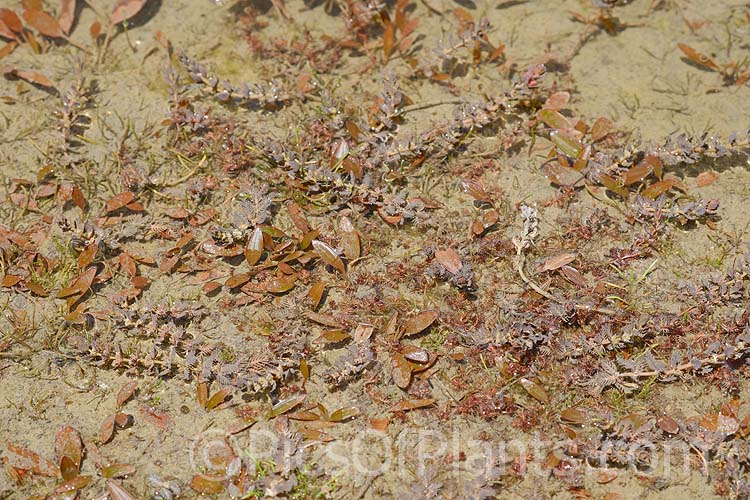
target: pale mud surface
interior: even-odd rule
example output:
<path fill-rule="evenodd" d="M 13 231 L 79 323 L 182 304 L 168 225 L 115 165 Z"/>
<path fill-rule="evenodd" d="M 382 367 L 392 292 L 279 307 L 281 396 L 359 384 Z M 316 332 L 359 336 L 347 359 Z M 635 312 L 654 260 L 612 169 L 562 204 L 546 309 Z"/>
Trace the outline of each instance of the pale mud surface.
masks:
<path fill-rule="evenodd" d="M 594 199 L 583 189 L 568 205 L 552 204 L 557 192 L 540 170 L 551 145 L 543 137 L 517 155 L 504 155 L 492 129 L 481 133 L 448 165 L 426 165 L 410 182 L 412 192 L 441 202 L 429 229 L 390 226 L 376 216 L 356 220 L 367 258 L 356 264 L 354 276 L 384 276 L 386 285 L 349 284 L 320 266 L 301 292 L 235 307 L 224 292 L 208 297 L 196 275 L 160 273 L 155 266 L 140 266 L 140 273 L 153 280 L 138 301 L 144 304 L 184 301 L 205 306 L 209 316 L 186 329 L 194 338 L 222 342 L 244 357 L 265 348 L 267 334 L 287 328 L 310 343 L 312 377 L 305 385 L 305 410 L 318 401 L 330 409 L 355 406 L 361 413 L 350 421 L 323 429 L 332 441 L 304 440 L 305 464 L 321 472 L 294 498 L 461 498 L 489 452 L 501 454 L 504 473 L 488 484 L 497 498 L 709 498 L 720 495 L 691 449 L 675 452 L 670 464 L 659 458 L 654 469 L 582 467 L 583 478 L 574 484 L 544 465 L 551 450 L 563 448 L 567 436 L 559 424 L 559 411 L 576 405 L 619 417 L 634 413 L 683 419 L 718 411 L 723 402 L 750 397 L 746 366 L 738 368 L 731 392 L 706 378 L 689 376 L 667 384 L 655 383 L 627 397 L 612 389 L 595 399 L 573 388 L 575 381 L 552 362 L 539 362 L 533 371 L 550 395 L 546 405 L 529 396 L 500 366 L 524 361 L 498 349 L 468 368 L 451 358 L 466 347 L 444 342 L 455 335 L 448 320 L 412 341 L 440 353 L 433 379 L 417 396 L 435 398 L 435 406 L 394 415 L 388 411 L 405 393 L 390 381 L 387 352 L 363 376 L 342 390 L 332 391 L 319 376 L 343 351 L 311 342 L 326 328 L 302 318 L 307 305 L 288 306 L 291 299 L 302 301 L 309 286 L 322 278 L 333 284 L 321 312 L 333 314 L 352 297 L 376 297 L 405 311 L 436 309 L 449 316 L 468 301 L 446 282 L 427 285 L 399 277 L 399 264 L 427 268 L 423 247 L 463 242 L 476 210 L 451 169 L 496 157 L 489 167 L 476 167 L 486 185 L 500 187 L 507 205 L 497 229 L 507 241 L 521 227 L 514 208 L 519 202 L 540 207 L 540 234 L 530 268 L 556 252 L 544 250 L 545 241 L 563 233 L 557 222 L 565 215 L 579 220 L 596 208 L 608 209 L 616 224 L 625 224 L 618 208 Z M 601 30 L 571 56 L 585 27 L 571 18 L 570 11 L 593 17 L 598 12 L 588 1 L 464 2 L 473 18 L 488 17 L 492 42 L 506 44 L 506 56 L 521 69 L 536 62 L 548 63 L 545 86 L 572 94 L 568 108 L 591 123 L 598 116 L 609 117 L 623 136 L 660 143 L 673 132 L 728 134 L 750 126 L 750 88 L 722 85 L 721 76 L 685 63 L 676 44 L 681 41 L 722 61 L 741 60 L 749 55 L 750 26 L 746 2 L 667 0 L 656 10 L 648 0 L 636 0 L 613 11 L 627 28 L 613 36 Z M 138 393 L 121 408 L 136 420 L 99 449 L 110 462 L 135 466 L 136 473 L 116 480 L 136 498 L 154 497 L 147 477 L 176 478 L 183 499 L 201 496 L 188 485 L 194 475 L 205 471 L 202 454 L 238 421 L 232 407 L 250 404 L 263 414 L 280 395 L 250 399 L 237 390 L 227 408 L 207 412 L 196 402 L 194 382 L 117 371 L 60 354 L 70 333 L 63 328 L 64 300 L 52 298 L 74 275 L 75 271 L 50 284 L 52 295 L 46 299 L 5 287 L 0 292 L 3 315 L 0 342 L 11 340 L 12 348 L 0 353 L 0 446 L 13 442 L 54 461 L 54 434 L 64 424 L 97 441 L 103 420 L 114 412 L 117 391 L 130 380 L 138 380 Z M 65 89 L 73 82 L 72 61 L 81 59 L 87 80 L 94 83 L 84 136 L 85 164 L 73 176 L 83 188 L 94 219 L 107 199 L 123 190 L 119 175 L 123 165 L 115 153 L 126 143 L 131 160 L 164 187 L 143 200 L 147 212 L 126 217 L 114 230 L 130 237 L 127 249 L 141 256 L 160 256 L 171 244 L 152 235 L 175 222 L 158 212 L 179 205 L 185 187 L 168 185 L 192 170 L 175 159 L 164 123 L 170 117 L 168 87 L 161 75 L 169 56 L 154 36 L 160 31 L 171 43 L 231 81 L 261 81 L 286 70 L 254 57 L 237 16 L 249 1 L 217 6 L 206 0 L 153 2 L 128 30 L 114 38 L 102 65 L 97 67 L 88 28 L 97 17 L 91 8 L 82 8 L 70 39 L 91 54 L 64 44 L 37 56 L 25 44 L 1 60 L 0 64 L 39 71 Z M 721 200 L 720 219 L 715 226 L 672 227 L 669 241 L 650 258 L 637 260 L 624 272 L 632 287 L 625 298 L 643 314 L 684 313 L 687 306 L 677 299 L 677 284 L 721 270 L 748 247 L 750 172 L 744 155 L 677 169 L 692 197 Z M 0 79 L 0 167 L 5 188 L 17 177 L 36 182 L 47 152 L 61 140 L 54 111 L 60 108 L 60 96 L 16 80 Z M 461 97 L 425 79 L 402 79 L 402 90 L 416 103 L 476 99 L 508 88 L 507 69 L 487 63 L 453 79 Z M 340 35 L 345 24 L 319 5 L 309 9 L 296 0 L 285 4 L 292 21 L 285 21 L 270 3 L 260 2 L 261 38 L 286 37 L 310 30 L 313 38 Z M 475 263 L 477 301 L 472 314 L 494 316 L 500 303 L 524 291 L 507 252 Z M 278 114 L 226 107 L 206 96 L 199 101 L 249 134 L 283 139 L 293 136 L 309 103 L 295 102 Z M 347 107 L 360 107 L 362 96 L 380 93 L 380 72 L 366 56 L 344 56 L 343 64 L 324 78 Z M 539 423 L 523 432 L 516 416 L 500 414 L 488 419 L 455 411 L 475 383 L 509 392 L 521 410 L 535 413 Z M 416 2 L 421 46 L 428 50 L 445 34 L 456 32 L 455 3 L 447 0 Z M 52 493 L 56 480 L 31 475 L 20 484 L 0 470 L 0 498 L 17 499 Z M 235 454 L 247 453 L 262 435 L 276 435 L 284 425 L 279 418 L 263 421 L 229 438 Z M 408 113 L 399 134 L 451 119 L 453 106 L 448 103 Z M 632 231 L 622 230 L 616 242 L 604 236 L 581 242 L 574 250 L 594 262 L 606 261 L 610 246 L 628 246 Z M 0 210 L 1 227 L 22 230 L 40 223 L 41 215 L 3 201 Z M 96 480 L 78 494 L 80 498 L 103 498 L 107 490 L 88 451 L 81 470 Z M 117 272 L 113 284 L 97 290 L 88 301 L 90 311 L 106 311 L 112 294 L 128 285 Z M 69 236 L 52 227 L 44 235 L 41 251 L 50 257 L 64 255 Z M 219 219 L 227 216 L 235 187 L 225 178 L 214 194 Z M 382 336 L 389 313 L 351 309 L 342 312 L 376 324 L 375 337 Z M 335 235 L 336 219 L 322 212 L 307 217 L 324 234 Z M 141 409 L 157 407 L 171 419 L 165 431 L 147 421 Z M 26 310 L 30 324 L 20 340 L 11 320 L 11 309 Z M 719 173 L 714 183 L 697 188 L 695 175 L 708 169 Z M 392 418 L 385 432 L 374 431 L 370 419 Z M 399 75 L 408 75 L 406 63 L 395 57 L 389 65 Z M 302 390 L 301 376 L 295 373 L 286 396 Z M 57 216 L 61 208 L 47 201 L 40 213 Z M 276 227 L 293 228 L 285 212 L 275 220 Z M 207 237 L 211 223 L 194 229 L 200 242 Z M 107 329 L 108 320 L 100 314 L 93 329 Z M 96 9 L 107 13 L 113 1 L 101 1 Z M 706 24 L 692 33 L 685 20 Z M 6 0 L 5 4 L 20 11 L 20 2 Z M 455 376 L 466 378 L 466 384 L 453 384 Z M 289 421 L 292 431 L 305 423 Z M 587 421 L 583 435 L 595 427 Z"/>

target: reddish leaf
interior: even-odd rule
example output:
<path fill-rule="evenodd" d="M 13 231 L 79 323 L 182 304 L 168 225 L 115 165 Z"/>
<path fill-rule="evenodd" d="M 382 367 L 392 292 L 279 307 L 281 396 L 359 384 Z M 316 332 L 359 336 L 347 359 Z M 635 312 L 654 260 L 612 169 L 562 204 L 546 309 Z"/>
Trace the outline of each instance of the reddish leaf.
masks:
<path fill-rule="evenodd" d="M 80 469 L 81 462 L 83 455 L 83 446 L 80 435 L 76 429 L 71 426 L 64 426 L 58 430 L 55 440 L 55 454 L 59 463 L 64 457 L 68 457 L 72 462 L 75 468 L 76 474 Z"/>
<path fill-rule="evenodd" d="M 399 388 L 405 389 L 410 385 L 412 373 L 411 367 L 403 355 L 399 353 L 392 354 L 391 362 L 392 368 L 391 374 L 394 381 Z"/>
<path fill-rule="evenodd" d="M 110 24 L 115 25 L 127 20 L 137 15 L 147 2 L 147 0 L 118 0 L 113 9 L 110 19 Z"/>
<path fill-rule="evenodd" d="M 40 73 L 33 71 L 24 70 L 13 67 L 2 67 L 2 74 L 11 75 L 33 84 L 48 88 L 55 88 L 54 82 Z"/>
<path fill-rule="evenodd" d="M 287 206 L 287 210 L 292 221 L 296 228 L 300 230 L 302 234 L 306 234 L 310 232 L 310 228 L 303 211 L 298 204 L 294 202 L 290 202 Z"/>
<path fill-rule="evenodd" d="M 74 19 L 76 7 L 76 0 L 62 0 L 62 2 L 58 16 L 59 24 L 62 30 L 66 35 L 69 34 L 71 29 L 74 22 Z"/>
<path fill-rule="evenodd" d="M 392 54 L 395 40 L 395 31 L 393 23 L 389 21 L 384 24 L 383 39 L 383 48 L 384 62 L 387 62 L 391 55 Z"/>
<path fill-rule="evenodd" d="M 237 288 L 242 286 L 246 283 L 251 279 L 251 275 L 245 273 L 241 273 L 228 278 L 225 283 L 225 286 L 231 289 Z"/>
<path fill-rule="evenodd" d="M 89 31 L 90 35 L 93 40 L 95 40 L 101 35 L 102 29 L 101 23 L 98 21 L 94 21 L 90 26 Z"/>
<path fill-rule="evenodd" d="M 317 309 L 322 299 L 326 286 L 326 282 L 321 281 L 313 285 L 309 291 L 307 296 L 311 299 L 313 309 Z"/>
<path fill-rule="evenodd" d="M 567 92 L 558 92 L 549 96 L 545 102 L 543 106 L 544 109 L 548 109 L 558 111 L 566 106 L 570 99 L 570 94 Z"/>
<path fill-rule="evenodd" d="M 430 310 L 426 311 L 423 311 L 409 318 L 404 324 L 403 335 L 406 336 L 414 335 L 423 331 L 432 325 L 439 316 L 439 312 L 434 310 Z"/>
<path fill-rule="evenodd" d="M 116 407 L 122 407 L 124 403 L 128 401 L 133 395 L 137 389 L 138 385 L 136 381 L 130 381 L 123 386 L 118 392 L 116 400 Z"/>
<path fill-rule="evenodd" d="M 612 123 L 609 119 L 602 117 L 596 120 L 596 121 L 592 127 L 590 134 L 591 136 L 591 140 L 595 142 L 603 138 L 608 134 L 612 127 Z"/>
<path fill-rule="evenodd" d="M 544 262 L 541 271 L 548 271 L 555 270 L 570 263 L 576 258 L 576 254 L 572 253 L 563 253 L 547 258 Z"/>
<path fill-rule="evenodd" d="M 283 276 L 276 278 L 271 279 L 265 284 L 265 288 L 267 292 L 272 293 L 284 293 L 294 288 L 296 282 L 299 277 L 295 274 L 291 274 L 293 275 Z"/>
<path fill-rule="evenodd" d="M 95 243 L 90 243 L 79 255 L 77 261 L 79 269 L 83 269 L 88 267 L 93 261 L 98 251 L 98 245 Z"/>
<path fill-rule="evenodd" d="M 543 387 L 539 384 L 533 381 L 526 378 L 521 378 L 520 382 L 523 388 L 533 397 L 542 403 L 545 404 L 549 403 L 549 397 Z"/>
<path fill-rule="evenodd" d="M 164 431 L 171 423 L 171 419 L 167 413 L 161 410 L 142 405 L 139 409 L 142 418 L 147 422 Z"/>
<path fill-rule="evenodd" d="M 5 8 L 0 8 L 0 20 L 9 30 L 15 34 L 19 34 L 23 32 L 23 25 L 19 17 L 12 10 Z M 17 40 L 17 37 L 13 36 L 9 38 Z"/>
<path fill-rule="evenodd" d="M 637 183 L 641 181 L 650 175 L 653 171 L 653 167 L 649 163 L 645 162 L 642 162 L 637 165 L 632 167 L 625 172 L 624 172 L 622 176 L 624 185 L 627 186 Z"/>
<path fill-rule="evenodd" d="M 91 267 L 85 271 L 73 281 L 69 287 L 63 289 L 58 292 L 57 298 L 65 298 L 77 294 L 84 295 L 89 290 L 94 278 L 96 274 L 96 267 Z"/>
<path fill-rule="evenodd" d="M 435 403 L 435 399 L 429 399 L 403 400 L 389 409 L 390 412 L 399 411 L 406 411 L 426 407 L 431 405 Z"/>
<path fill-rule="evenodd" d="M 114 435 L 115 425 L 115 416 L 114 414 L 107 417 L 101 424 L 98 436 L 100 444 L 106 444 L 111 440 Z"/>
<path fill-rule="evenodd" d="M 344 254 L 349 260 L 353 260 L 359 258 L 361 254 L 361 245 L 359 235 L 350 219 L 344 215 L 339 222 L 339 228 L 341 232 L 341 244 Z"/>
<path fill-rule="evenodd" d="M 59 23 L 56 19 L 46 12 L 39 10 L 32 9 L 23 12 L 23 17 L 26 22 L 41 34 L 53 38 L 60 38 L 64 35 Z"/>
<path fill-rule="evenodd" d="M 0 59 L 4 58 L 13 52 L 18 45 L 18 42 L 12 41 L 6 43 L 0 51 Z M 0 37 L 4 36 L 2 29 L 3 27 L 0 21 Z"/>
<path fill-rule="evenodd" d="M 0 286 L 5 287 L 10 287 L 14 286 L 23 280 L 20 276 L 19 276 L 8 274 L 9 275 L 5 275 L 0 283 Z"/>
<path fill-rule="evenodd" d="M 701 67 L 715 71 L 719 71 L 720 69 L 718 65 L 711 59 L 707 56 L 698 52 L 690 46 L 680 43 L 678 43 L 677 46 L 690 61 Z"/>
<path fill-rule="evenodd" d="M 441 264 L 446 270 L 452 274 L 458 274 L 462 267 L 462 262 L 457 252 L 453 249 L 448 249 L 435 252 L 435 258 L 439 264 Z"/>
<path fill-rule="evenodd" d="M 76 206 L 82 210 L 84 210 L 86 206 L 86 201 L 80 189 L 76 184 L 72 188 L 71 197 L 73 202 Z"/>
<path fill-rule="evenodd" d="M 718 176 L 715 172 L 711 171 L 700 172 L 696 178 L 696 183 L 697 187 L 704 187 L 709 185 L 713 183 L 717 180 Z"/>
<path fill-rule="evenodd" d="M 316 254 L 327 264 L 331 266 L 342 274 L 345 273 L 345 267 L 341 258 L 337 256 L 335 251 L 330 246 L 323 242 L 318 240 L 313 240 L 312 244 Z"/>
<path fill-rule="evenodd" d="M 135 199 L 135 194 L 130 191 L 125 191 L 114 196 L 107 201 L 105 205 L 105 212 L 109 213 L 117 210 L 124 207 L 130 203 Z"/>
<path fill-rule="evenodd" d="M 124 272 L 131 278 L 135 277 L 137 272 L 136 264 L 134 258 L 129 254 L 125 252 L 121 252 L 118 257 L 120 269 Z"/>
<path fill-rule="evenodd" d="M 646 198 L 655 199 L 673 187 L 677 183 L 676 179 L 669 178 L 656 182 L 652 184 L 647 188 L 642 191 L 642 196 Z"/>

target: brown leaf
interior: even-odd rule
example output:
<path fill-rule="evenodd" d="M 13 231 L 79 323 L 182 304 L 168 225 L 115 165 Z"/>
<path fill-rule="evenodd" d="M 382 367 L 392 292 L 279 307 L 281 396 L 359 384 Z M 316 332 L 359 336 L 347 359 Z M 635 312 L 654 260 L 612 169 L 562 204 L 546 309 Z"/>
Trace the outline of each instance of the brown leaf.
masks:
<path fill-rule="evenodd" d="M 130 19 L 139 13 L 141 9 L 145 6 L 148 0 L 118 0 L 114 7 L 111 15 L 110 16 L 110 24 L 115 25 Z"/>
<path fill-rule="evenodd" d="M 90 243 L 79 255 L 77 261 L 79 269 L 84 269 L 88 267 L 93 261 L 97 253 L 99 248 L 97 243 Z"/>
<path fill-rule="evenodd" d="M 390 408 L 389 411 L 393 412 L 396 411 L 406 411 L 425 407 L 430 406 L 435 403 L 435 399 L 429 398 L 431 399 L 423 399 L 409 400 L 405 399 Z"/>
<path fill-rule="evenodd" d="M 569 408 L 561 412 L 560 416 L 562 421 L 571 424 L 578 425 L 582 425 L 586 422 L 587 418 L 586 413 L 582 410 L 578 408 L 572 407 L 574 408 Z"/>
<path fill-rule="evenodd" d="M 13 52 L 18 45 L 18 42 L 10 41 L 4 45 L 0 51 L 0 59 L 4 58 Z M 4 36 L 2 30 L 3 27 L 0 21 L 0 37 Z"/>
<path fill-rule="evenodd" d="M 583 275 L 576 269 L 567 265 L 563 265 L 559 270 L 565 279 L 578 286 L 583 288 L 587 287 L 587 283 Z"/>
<path fill-rule="evenodd" d="M 320 336 L 316 340 L 317 342 L 338 343 L 351 338 L 351 335 L 347 332 L 343 330 L 337 329 L 329 330 L 322 332 Z"/>
<path fill-rule="evenodd" d="M 521 378 L 520 382 L 523 388 L 533 397 L 542 403 L 545 404 L 549 403 L 549 397 L 543 387 L 539 384 L 526 378 Z"/>
<path fill-rule="evenodd" d="M 59 23 L 55 18 L 46 12 L 41 10 L 32 9 L 23 12 L 23 17 L 26 22 L 41 34 L 53 38 L 60 38 L 64 35 Z"/>
<path fill-rule="evenodd" d="M 265 284 L 265 288 L 267 292 L 272 293 L 284 293 L 294 288 L 296 282 L 298 278 L 297 274 L 291 274 L 293 275 L 283 276 L 271 279 Z"/>
<path fill-rule="evenodd" d="M 99 474 L 103 477 L 108 479 L 125 477 L 133 475 L 137 470 L 134 466 L 127 464 L 114 464 L 103 468 L 99 470 Z"/>
<path fill-rule="evenodd" d="M 232 276 L 225 281 L 225 286 L 231 289 L 237 288 L 242 286 L 246 283 L 251 279 L 251 275 L 245 273 L 241 273 L 236 275 Z"/>
<path fill-rule="evenodd" d="M 459 273 L 462 267 L 462 263 L 459 254 L 453 249 L 448 249 L 435 252 L 435 258 L 439 264 L 441 264 L 446 270 L 452 274 L 455 274 Z"/>
<path fill-rule="evenodd" d="M 128 277 L 132 278 L 136 276 L 137 270 L 135 259 L 129 254 L 125 252 L 121 252 L 118 257 L 119 266 L 122 271 L 126 273 Z"/>
<path fill-rule="evenodd" d="M 665 415 L 657 420 L 657 424 L 661 430 L 668 434 L 672 434 L 673 435 L 678 433 L 680 429 L 679 424 L 672 418 L 666 415 Z"/>
<path fill-rule="evenodd" d="M 83 446 L 80 435 L 76 429 L 71 426 L 63 426 L 57 432 L 55 440 L 55 453 L 58 463 L 62 462 L 63 458 L 67 457 L 71 460 L 75 470 L 75 476 L 80 469 L 83 453 Z M 66 473 L 64 471 L 63 476 L 66 480 L 72 477 L 65 477 Z"/>
<path fill-rule="evenodd" d="M 593 125 L 590 133 L 592 142 L 595 142 L 603 138 L 608 134 L 611 129 L 613 124 L 609 119 L 603 117 L 599 117 Z"/>
<path fill-rule="evenodd" d="M 10 287 L 14 286 L 20 282 L 22 281 L 22 277 L 16 275 L 8 274 L 6 275 L 5 275 L 0 283 L 0 286 L 5 287 Z"/>
<path fill-rule="evenodd" d="M 566 106 L 570 99 L 570 93 L 562 91 L 564 92 L 557 92 L 549 96 L 545 102 L 543 106 L 544 109 L 548 109 L 558 111 Z"/>
<path fill-rule="evenodd" d="M 89 290 L 97 271 L 96 267 L 91 267 L 74 279 L 70 286 L 59 291 L 56 298 L 65 298 L 77 294 L 84 295 Z"/>
<path fill-rule="evenodd" d="M 138 385 L 136 381 L 130 381 L 123 386 L 118 392 L 116 399 L 116 405 L 118 408 L 123 406 L 133 395 L 137 389 Z"/>
<path fill-rule="evenodd" d="M 401 351 L 405 359 L 412 362 L 421 364 L 425 364 L 430 361 L 430 357 L 429 352 L 424 349 L 423 348 L 411 345 L 405 345 Z"/>
<path fill-rule="evenodd" d="M 134 417 L 130 414 L 122 412 L 118 412 L 115 416 L 115 423 L 117 428 L 122 429 L 126 428 L 132 425 L 134 421 Z"/>
<path fill-rule="evenodd" d="M 18 40 L 17 36 L 5 23 L 1 18 L 0 20 L 0 37 L 10 40 L 10 42 L 4 46 L 2 58 L 7 55 L 14 49 L 9 49 L 7 48 L 13 44 L 13 48 L 18 44 Z"/>
<path fill-rule="evenodd" d="M 644 161 L 626 171 L 622 176 L 624 185 L 628 186 L 641 181 L 647 177 L 653 172 L 653 168 L 651 164 Z"/>
<path fill-rule="evenodd" d="M 225 401 L 233 389 L 230 387 L 225 387 L 211 396 L 206 403 L 205 408 L 210 411 L 218 406 Z"/>
<path fill-rule="evenodd" d="M 405 389 L 410 385 L 412 373 L 411 367 L 403 355 L 399 353 L 396 353 L 392 355 L 391 363 L 392 367 L 392 377 L 397 386 L 402 389 Z"/>
<path fill-rule="evenodd" d="M 403 335 L 406 336 L 414 335 L 423 331 L 432 325 L 439 316 L 439 312 L 435 310 L 430 310 L 426 311 L 423 311 L 409 318 L 404 324 Z"/>
<path fill-rule="evenodd" d="M 108 213 L 113 212 L 119 209 L 124 207 L 130 203 L 135 199 L 135 194 L 130 191 L 125 191 L 114 196 L 107 201 L 105 205 L 105 212 Z"/>
<path fill-rule="evenodd" d="M 62 30 L 66 35 L 69 34 L 74 22 L 74 18 L 76 9 L 76 0 L 62 0 L 60 10 L 58 17 L 59 24 Z"/>
<path fill-rule="evenodd" d="M 100 444 L 106 444 L 111 440 L 114 435 L 115 425 L 115 416 L 116 415 L 112 414 L 105 419 L 101 424 L 98 436 Z"/>
<path fill-rule="evenodd" d="M 720 69 L 718 65 L 710 58 L 694 49 L 686 44 L 678 43 L 677 46 L 681 50 L 688 60 L 701 67 L 715 71 L 719 71 Z"/>
<path fill-rule="evenodd" d="M 9 9 L 5 8 L 0 8 L 0 21 L 14 34 L 19 34 L 23 32 L 23 25 L 20 19 L 15 12 Z M 17 36 L 10 36 L 11 39 L 18 40 Z"/>
<path fill-rule="evenodd" d="M 545 260 L 542 266 L 541 270 L 542 272 L 555 270 L 570 263 L 575 260 L 577 254 L 571 253 L 563 253 L 555 256 L 549 257 Z"/>
<path fill-rule="evenodd" d="M 94 41 L 101 35 L 102 29 L 101 23 L 99 21 L 95 21 L 90 25 L 89 32 L 89 33 L 91 37 Z"/>
<path fill-rule="evenodd" d="M 341 244 L 344 254 L 349 260 L 353 260 L 359 258 L 361 254 L 361 247 L 359 235 L 350 219 L 344 215 L 339 222 L 339 228 L 341 232 Z"/>
<path fill-rule="evenodd" d="M 78 497 L 67 495 L 64 494 L 69 493 L 76 492 L 86 487 L 93 482 L 93 478 L 87 475 L 79 476 L 76 471 L 76 475 L 66 478 L 65 482 L 61 483 L 56 486 L 54 491 L 55 495 L 51 495 L 45 498 L 51 500 L 78 498 Z M 67 456 L 63 458 L 67 464 L 71 463 Z"/>
<path fill-rule="evenodd" d="M 165 411 L 157 409 L 144 405 L 142 405 L 139 409 L 142 418 L 147 422 L 164 431 L 171 423 L 171 419 Z"/>
<path fill-rule="evenodd" d="M 40 285 L 29 280 L 24 280 L 22 283 L 27 289 L 36 295 L 42 297 L 46 297 L 50 294 L 45 288 Z"/>
<path fill-rule="evenodd" d="M 54 82 L 40 73 L 33 71 L 25 70 L 7 66 L 2 68 L 2 73 L 6 75 L 11 75 L 26 81 L 35 85 L 38 85 L 47 88 L 56 88 Z"/>
<path fill-rule="evenodd" d="M 322 299 L 326 286 L 326 282 L 320 281 L 311 287 L 308 293 L 308 296 L 312 303 L 312 309 L 317 309 Z"/>
<path fill-rule="evenodd" d="M 190 486 L 193 490 L 203 494 L 219 494 L 223 492 L 225 488 L 223 480 L 223 477 L 216 477 L 203 474 L 198 474 L 193 477 L 190 482 Z"/>
<path fill-rule="evenodd" d="M 646 198 L 655 199 L 676 185 L 676 179 L 669 178 L 654 183 L 652 184 L 642 191 L 641 195 Z"/>
<path fill-rule="evenodd" d="M 713 183 L 718 179 L 718 175 L 712 171 L 707 171 L 699 173 L 696 179 L 696 187 L 704 187 L 709 185 Z"/>
<path fill-rule="evenodd" d="M 324 262 L 343 274 L 345 273 L 345 267 L 341 258 L 337 256 L 335 251 L 327 244 L 319 240 L 313 240 L 312 245 L 316 253 Z"/>
<path fill-rule="evenodd" d="M 300 230 L 302 234 L 306 234 L 310 232 L 310 227 L 304 214 L 301 208 L 298 204 L 294 202 L 290 202 L 287 206 L 287 210 L 292 221 L 296 228 Z"/>
<path fill-rule="evenodd" d="M 371 427 L 376 430 L 383 432 L 386 430 L 390 422 L 390 418 L 384 417 L 386 418 L 371 418 L 370 421 Z"/>
<path fill-rule="evenodd" d="M 393 51 L 395 39 L 395 29 L 393 23 L 389 21 L 384 23 L 383 40 L 383 48 L 384 62 L 387 62 L 391 55 Z"/>

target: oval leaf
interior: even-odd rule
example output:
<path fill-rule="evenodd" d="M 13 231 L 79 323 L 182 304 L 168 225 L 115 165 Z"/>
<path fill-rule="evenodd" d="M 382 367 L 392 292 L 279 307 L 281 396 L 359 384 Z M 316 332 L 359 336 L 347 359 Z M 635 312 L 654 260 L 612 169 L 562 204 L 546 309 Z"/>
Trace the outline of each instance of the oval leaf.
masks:
<path fill-rule="evenodd" d="M 409 318 L 404 325 L 403 335 L 406 336 L 414 335 L 423 331 L 432 325 L 439 316 L 439 312 L 435 310 L 429 310 L 427 311 L 423 311 Z"/>

